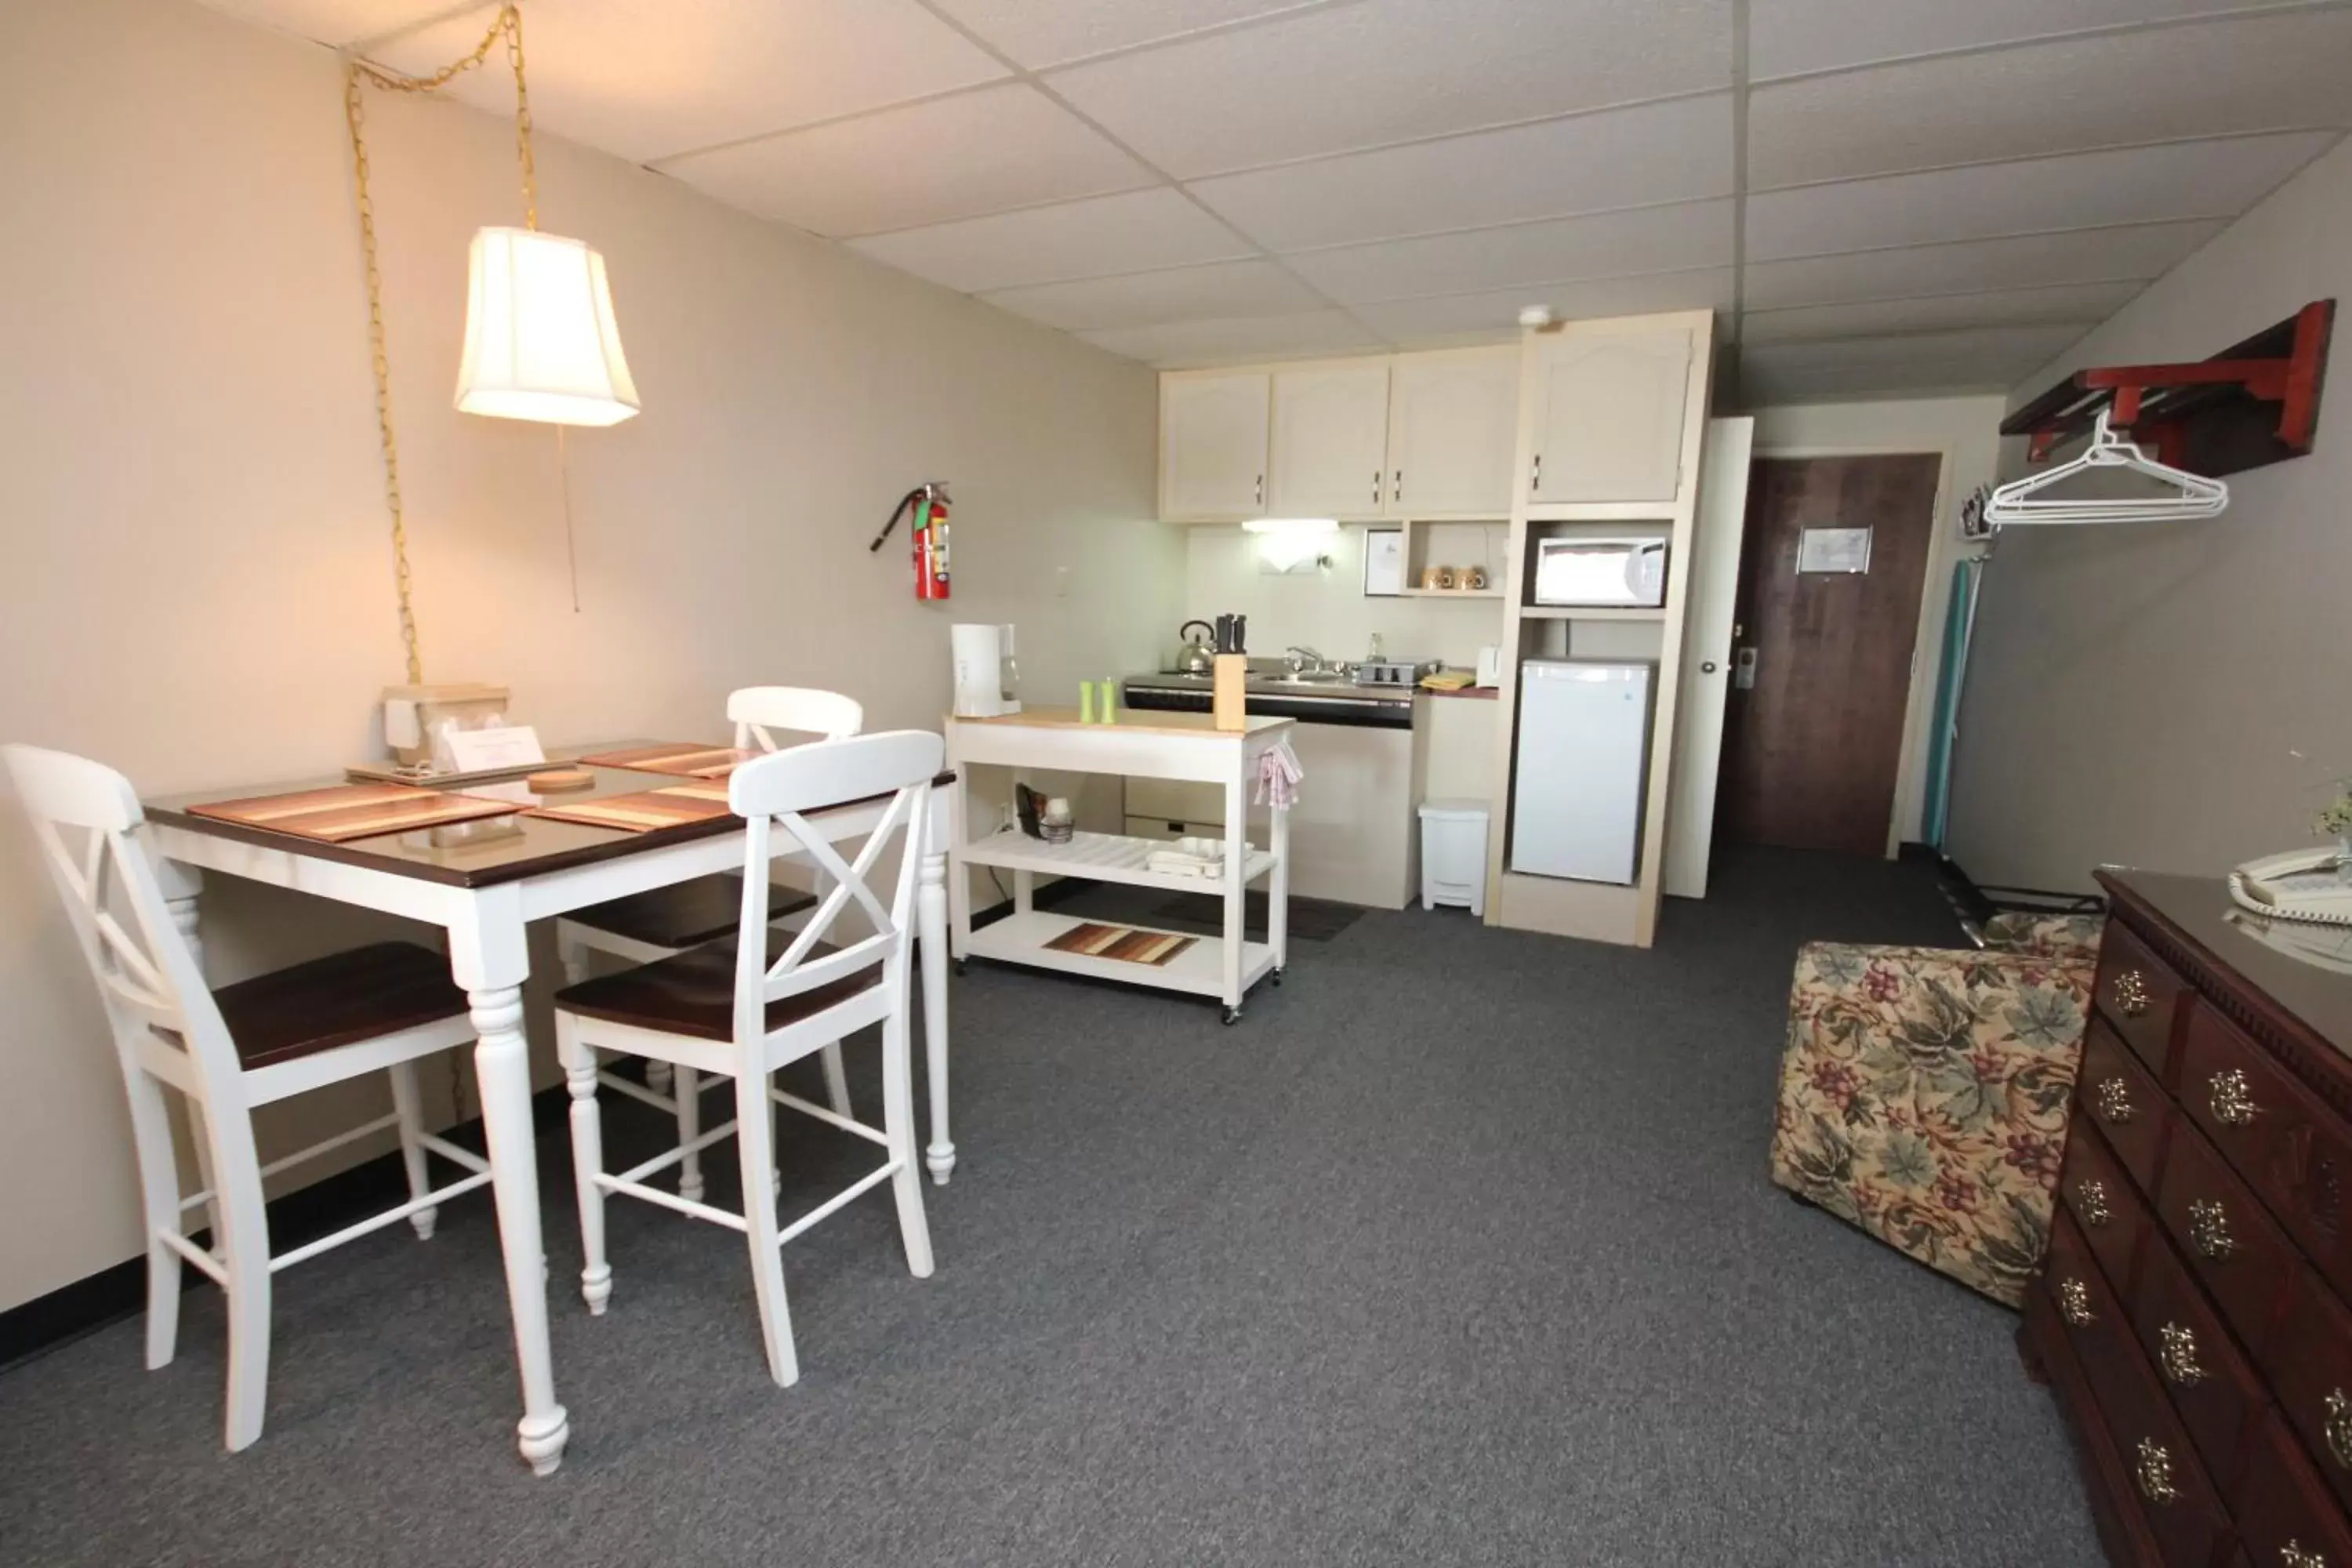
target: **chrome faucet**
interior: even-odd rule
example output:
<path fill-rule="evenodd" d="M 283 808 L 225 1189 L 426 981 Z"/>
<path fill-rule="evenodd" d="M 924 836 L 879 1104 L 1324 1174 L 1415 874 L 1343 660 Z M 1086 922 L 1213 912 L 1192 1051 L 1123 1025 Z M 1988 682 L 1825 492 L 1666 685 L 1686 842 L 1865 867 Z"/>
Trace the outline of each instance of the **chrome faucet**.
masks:
<path fill-rule="evenodd" d="M 1290 669 L 1294 675 L 1312 671 L 1321 671 L 1328 666 L 1324 656 L 1310 647 L 1293 646 L 1286 650 Z"/>

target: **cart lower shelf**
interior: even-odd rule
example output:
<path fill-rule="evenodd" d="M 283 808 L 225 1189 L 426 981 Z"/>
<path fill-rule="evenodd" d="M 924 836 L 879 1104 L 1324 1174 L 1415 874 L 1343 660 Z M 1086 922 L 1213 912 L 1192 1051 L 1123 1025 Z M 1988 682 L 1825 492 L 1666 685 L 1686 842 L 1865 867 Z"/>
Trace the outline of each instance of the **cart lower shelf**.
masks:
<path fill-rule="evenodd" d="M 971 930 L 967 943 L 967 955 L 1213 997 L 1222 997 L 1225 989 L 1225 942 L 1223 938 L 1146 926 L 1128 927 L 1142 932 L 1192 938 L 1192 945 L 1164 963 L 1154 964 L 1063 952 L 1046 945 L 1078 926 L 1098 922 L 1064 914 L 1032 910 Z M 1244 993 L 1276 967 L 1276 955 L 1270 944 L 1244 941 L 1240 986 Z"/>

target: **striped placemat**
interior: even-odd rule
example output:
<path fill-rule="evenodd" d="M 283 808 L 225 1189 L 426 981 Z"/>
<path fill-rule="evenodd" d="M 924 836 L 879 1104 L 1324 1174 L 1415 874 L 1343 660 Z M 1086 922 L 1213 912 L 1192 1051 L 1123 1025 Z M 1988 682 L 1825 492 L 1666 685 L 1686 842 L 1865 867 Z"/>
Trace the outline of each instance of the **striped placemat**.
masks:
<path fill-rule="evenodd" d="M 701 778 L 723 778 L 738 765 L 761 754 L 757 752 L 730 747 L 713 747 L 694 743 L 667 743 L 658 745 L 589 755 L 577 760 L 583 764 Z"/>
<path fill-rule="evenodd" d="M 1087 956 L 1129 962 L 1163 967 L 1197 942 L 1197 937 L 1088 921 L 1076 926 L 1043 944 L 1049 949 Z"/>
<path fill-rule="evenodd" d="M 190 814 L 330 842 L 339 842 L 517 813 L 520 807 L 512 802 L 396 784 L 344 785 L 189 806 Z"/>
<path fill-rule="evenodd" d="M 708 795 L 709 785 L 685 785 L 570 803 L 543 805 L 529 808 L 524 815 L 632 832 L 644 832 L 705 822 L 730 815 L 722 788 L 714 799 Z"/>

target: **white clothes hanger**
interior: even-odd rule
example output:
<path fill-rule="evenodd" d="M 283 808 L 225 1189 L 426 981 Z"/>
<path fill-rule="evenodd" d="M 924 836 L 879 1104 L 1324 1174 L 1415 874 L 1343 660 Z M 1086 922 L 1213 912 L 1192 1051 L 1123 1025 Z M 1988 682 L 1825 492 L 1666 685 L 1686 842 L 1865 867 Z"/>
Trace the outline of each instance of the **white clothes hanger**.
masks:
<path fill-rule="evenodd" d="M 2090 445 L 2077 458 L 2047 471 L 1998 488 L 1985 507 L 1984 521 L 1995 529 L 2009 524 L 2102 523 L 2200 519 L 2218 515 L 2229 506 L 2230 488 L 2220 480 L 2188 472 L 2148 458 L 2137 445 L 2111 432 L 2106 410 L 2097 414 Z M 2056 483 L 2091 470 L 2135 472 L 2173 486 L 2173 495 L 2129 498 L 2077 497 L 2041 499 L 2040 493 Z"/>

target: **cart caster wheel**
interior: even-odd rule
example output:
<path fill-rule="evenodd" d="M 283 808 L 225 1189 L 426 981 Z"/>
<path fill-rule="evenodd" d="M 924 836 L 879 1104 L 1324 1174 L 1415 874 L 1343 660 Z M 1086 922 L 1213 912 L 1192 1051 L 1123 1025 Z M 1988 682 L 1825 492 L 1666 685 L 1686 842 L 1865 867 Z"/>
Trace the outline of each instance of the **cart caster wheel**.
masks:
<path fill-rule="evenodd" d="M 1269 978 L 1272 985 L 1278 987 L 1283 984 L 1285 971 L 1278 967 L 1270 972 Z"/>
<path fill-rule="evenodd" d="M 956 960 L 953 964 L 953 973 L 960 978 L 965 976 L 968 972 L 968 963 L 964 960 Z"/>
<path fill-rule="evenodd" d="M 1225 1007 L 1223 1014 L 1223 1023 L 1228 1026 L 1234 1026 L 1239 1022 L 1241 1016 L 1241 1009 L 1237 1007 Z"/>

